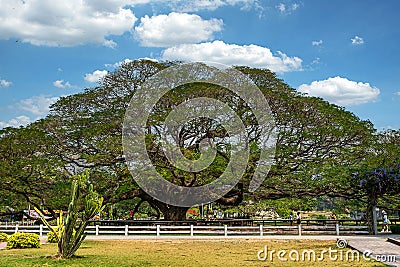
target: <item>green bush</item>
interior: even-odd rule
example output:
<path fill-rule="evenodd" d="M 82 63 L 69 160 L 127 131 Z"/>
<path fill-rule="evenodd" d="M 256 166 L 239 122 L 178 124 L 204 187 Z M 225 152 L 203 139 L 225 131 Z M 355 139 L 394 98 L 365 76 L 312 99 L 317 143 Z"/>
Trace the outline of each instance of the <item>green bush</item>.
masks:
<path fill-rule="evenodd" d="M 20 248 L 39 248 L 40 246 L 40 239 L 39 235 L 32 233 L 28 233 L 18 232 L 13 234 L 8 238 L 7 245 L 7 249 Z"/>
<path fill-rule="evenodd" d="M 6 233 L 0 232 L 0 242 L 7 242 L 8 238 L 8 235 Z"/>
<path fill-rule="evenodd" d="M 47 241 L 50 243 L 57 243 L 58 241 L 54 232 L 53 231 L 49 231 L 47 235 Z M 61 232 L 59 228 L 57 227 L 54 228 L 54 229 L 56 233 L 60 236 Z"/>
<path fill-rule="evenodd" d="M 393 225 L 393 224 L 389 226 L 392 233 L 395 234 L 400 234 L 400 225 Z"/>
<path fill-rule="evenodd" d="M 56 238 L 56 234 L 55 236 L 54 232 L 50 231 L 49 233 L 48 231 L 47 238 L 48 243 L 56 243 L 58 242 Z"/>

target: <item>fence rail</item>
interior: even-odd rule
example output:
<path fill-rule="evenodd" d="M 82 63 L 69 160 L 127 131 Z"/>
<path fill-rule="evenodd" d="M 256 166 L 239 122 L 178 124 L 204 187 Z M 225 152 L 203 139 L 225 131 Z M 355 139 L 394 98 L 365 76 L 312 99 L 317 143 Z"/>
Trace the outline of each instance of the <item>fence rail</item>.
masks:
<path fill-rule="evenodd" d="M 92 225 L 87 227 L 86 232 L 89 235 L 109 235 L 130 236 L 134 235 L 139 236 L 174 236 L 178 235 L 187 236 L 254 236 L 283 235 L 316 235 L 320 234 L 335 235 L 345 235 L 368 234 L 368 226 L 343 226 L 337 223 L 332 225 L 303 225 L 303 224 L 292 226 L 265 226 L 261 225 L 255 226 L 231 226 L 225 225 L 219 226 L 185 225 L 160 225 L 134 226 L 127 225 L 119 226 L 112 226 Z M 45 225 L 16 225 L 0 225 L 0 232 L 4 232 L 10 234 L 17 232 L 25 232 L 36 233 L 43 237 L 50 231 Z"/>

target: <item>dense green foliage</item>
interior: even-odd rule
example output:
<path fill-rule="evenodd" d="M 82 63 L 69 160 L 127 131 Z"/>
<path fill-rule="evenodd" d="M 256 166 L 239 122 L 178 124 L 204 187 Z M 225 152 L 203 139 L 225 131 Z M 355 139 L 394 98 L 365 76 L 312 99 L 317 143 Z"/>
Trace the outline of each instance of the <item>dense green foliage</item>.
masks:
<path fill-rule="evenodd" d="M 50 243 L 58 243 L 57 235 L 59 237 L 61 236 L 61 232 L 63 230 L 57 227 L 55 228 L 54 229 L 54 233 L 53 231 L 49 231 L 47 235 L 47 242 Z M 58 221 L 61 218 L 57 218 Z"/>
<path fill-rule="evenodd" d="M 8 238 L 8 235 L 6 233 L 0 232 L 0 242 L 7 242 Z"/>
<path fill-rule="evenodd" d="M 16 210 L 26 209 L 29 203 L 34 207 L 39 208 L 45 207 L 52 212 L 53 209 L 59 209 L 65 206 L 66 195 L 68 190 L 69 184 L 68 178 L 64 174 L 63 170 L 58 167 L 63 165 L 58 156 L 54 152 L 50 142 L 51 138 L 39 126 L 40 122 L 26 127 L 17 128 L 6 128 L 0 130 L 0 185 L 1 205 L 13 207 Z M 66 194 L 59 194 L 60 190 Z"/>
<path fill-rule="evenodd" d="M 39 248 L 40 246 L 40 239 L 39 235 L 32 233 L 18 232 L 13 234 L 8 238 L 6 249 L 24 248 Z"/>
<path fill-rule="evenodd" d="M 400 234 L 400 225 L 395 225 L 393 224 L 389 226 L 392 233 L 395 234 Z"/>

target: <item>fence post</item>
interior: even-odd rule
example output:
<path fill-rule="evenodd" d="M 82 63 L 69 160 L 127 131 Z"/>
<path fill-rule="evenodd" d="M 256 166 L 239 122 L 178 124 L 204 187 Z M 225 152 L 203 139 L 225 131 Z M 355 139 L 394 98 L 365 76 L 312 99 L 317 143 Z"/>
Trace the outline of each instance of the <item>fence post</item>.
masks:
<path fill-rule="evenodd" d="M 193 238 L 194 232 L 194 226 L 192 225 L 190 225 L 190 236 L 192 236 Z"/>
<path fill-rule="evenodd" d="M 301 236 L 302 235 L 302 231 L 301 224 L 298 224 L 298 235 Z"/>
<path fill-rule="evenodd" d="M 19 232 L 18 231 L 18 224 L 16 224 L 15 227 L 15 233 Z"/>
<path fill-rule="evenodd" d="M 227 225 L 224 225 L 224 236 L 227 236 L 228 234 L 228 232 Z"/>
<path fill-rule="evenodd" d="M 339 236 L 339 225 L 340 224 L 336 223 L 336 235 Z"/>
<path fill-rule="evenodd" d="M 260 236 L 263 236 L 263 225 L 260 224 L 259 227 L 260 231 L 259 229 L 260 233 Z"/>
<path fill-rule="evenodd" d="M 99 225 L 96 224 L 95 229 L 95 235 L 98 236 L 99 234 Z"/>
<path fill-rule="evenodd" d="M 43 235 L 43 224 L 40 224 L 39 232 L 39 236 L 42 237 Z"/>
<path fill-rule="evenodd" d="M 157 225 L 157 228 L 156 233 L 157 237 L 160 236 L 160 225 Z"/>
<path fill-rule="evenodd" d="M 128 236 L 129 232 L 129 225 L 125 225 L 125 236 Z"/>

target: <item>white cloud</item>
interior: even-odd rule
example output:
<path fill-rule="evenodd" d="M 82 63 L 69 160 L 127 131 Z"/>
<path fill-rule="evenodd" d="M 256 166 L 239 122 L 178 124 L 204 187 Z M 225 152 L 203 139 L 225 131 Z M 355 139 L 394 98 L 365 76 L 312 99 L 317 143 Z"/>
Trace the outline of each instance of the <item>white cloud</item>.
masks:
<path fill-rule="evenodd" d="M 117 43 L 112 40 L 105 40 L 103 43 L 104 46 L 107 47 L 111 48 L 113 49 L 117 47 Z"/>
<path fill-rule="evenodd" d="M 286 5 L 282 3 L 281 3 L 275 7 L 282 13 L 284 13 L 286 10 Z"/>
<path fill-rule="evenodd" d="M 0 87 L 8 87 L 12 85 L 12 82 L 2 79 L 0 81 Z"/>
<path fill-rule="evenodd" d="M 260 5 L 258 0 L 193 0 L 189 1 L 185 0 L 180 0 L 170 1 L 162 0 L 159 2 L 167 2 L 172 9 L 176 11 L 185 12 L 194 12 L 202 10 L 208 10 L 212 11 L 224 6 L 239 6 L 243 10 L 249 10 L 254 6 L 257 10 Z"/>
<path fill-rule="evenodd" d="M 123 64 L 129 63 L 133 61 L 133 60 L 127 58 L 123 60 L 115 63 L 113 64 L 105 64 L 105 67 L 112 68 L 118 68 Z"/>
<path fill-rule="evenodd" d="M 33 114 L 33 115 L 40 116 L 46 115 L 50 110 L 50 105 L 54 104 L 59 98 L 60 97 L 47 97 L 44 95 L 40 95 L 38 96 L 34 96 L 30 98 L 22 100 L 18 103 L 18 107 L 23 110 L 27 111 Z"/>
<path fill-rule="evenodd" d="M 99 44 L 112 48 L 116 47 L 117 43 L 109 38 L 113 35 L 117 36 L 132 31 L 137 19 L 132 10 L 137 6 L 143 4 L 150 4 L 156 10 L 159 5 L 162 10 L 166 7 L 178 12 L 194 12 L 202 10 L 215 10 L 223 6 L 234 6 L 244 10 L 254 9 L 259 11 L 263 9 L 258 0 L 176 0 L 172 1 L 168 0 L 72 0 L 65 1 L 44 0 L 0 0 L 0 40 L 14 38 L 34 45 L 57 46 L 76 46 L 90 43 Z"/>
<path fill-rule="evenodd" d="M 22 125 L 26 125 L 32 122 L 32 121 L 29 117 L 25 116 L 19 116 L 17 117 L 12 119 L 7 122 L 4 122 L 0 121 L 0 130 L 1 128 L 10 127 L 18 127 Z"/>
<path fill-rule="evenodd" d="M 367 103 L 376 100 L 380 93 L 379 89 L 370 85 L 369 83 L 357 82 L 349 80 L 338 76 L 333 78 L 328 78 L 327 80 L 317 81 L 313 81 L 310 85 L 306 84 L 302 84 L 298 88 L 300 92 L 309 94 L 309 95 L 323 98 L 331 102 L 341 106 L 347 106 Z"/>
<path fill-rule="evenodd" d="M 286 5 L 283 3 L 278 3 L 280 4 L 276 5 L 276 9 L 278 9 L 279 10 L 281 14 L 290 14 L 294 11 L 298 9 L 300 6 L 301 5 L 297 3 L 289 4 L 291 5 Z"/>
<path fill-rule="evenodd" d="M 136 37 L 140 42 L 142 46 L 155 47 L 168 47 L 185 43 L 195 43 L 212 39 L 214 32 L 218 32 L 222 30 L 223 21 L 219 19 L 204 20 L 199 16 L 194 14 L 180 13 L 173 12 L 167 15 L 159 15 L 150 17 L 148 16 L 142 17 L 140 25 L 135 28 Z"/>
<path fill-rule="evenodd" d="M 299 4 L 295 3 L 291 5 L 291 10 L 293 11 L 297 10 L 300 6 Z"/>
<path fill-rule="evenodd" d="M 351 39 L 353 45 L 360 45 L 364 44 L 364 42 L 363 38 L 359 37 L 360 36 L 355 36 L 355 37 Z"/>
<path fill-rule="evenodd" d="M 60 46 L 72 46 L 90 43 L 102 44 L 111 47 L 115 46 L 115 42 L 106 38 L 111 35 L 121 35 L 125 32 L 130 31 L 137 19 L 129 8 L 124 8 L 124 6 L 133 4 L 138 1 L 128 0 L 106 1 L 93 0 L 89 1 L 75 0 L 62 1 L 46 0 L 32 0 L 18 1 L 0 0 L 0 39 L 18 38 L 25 42 L 35 45 Z"/>
<path fill-rule="evenodd" d="M 317 41 L 312 41 L 312 45 L 314 46 L 318 46 L 322 45 L 323 41 L 321 40 Z"/>
<path fill-rule="evenodd" d="M 400 91 L 399 91 L 395 93 L 397 96 L 400 96 Z"/>
<path fill-rule="evenodd" d="M 84 80 L 85 80 L 92 83 L 100 82 L 102 78 L 106 75 L 107 75 L 108 71 L 104 70 L 97 70 L 92 73 L 89 73 L 85 74 Z"/>
<path fill-rule="evenodd" d="M 259 46 L 251 44 L 242 46 L 234 44 L 227 44 L 222 41 L 215 41 L 196 44 L 185 44 L 168 48 L 162 52 L 162 58 L 165 60 L 200 61 L 212 61 L 228 65 L 244 65 L 253 67 L 266 68 L 278 73 L 301 70 L 302 59 L 296 57 L 290 57 L 279 51 L 274 56 L 269 48 Z"/>
<path fill-rule="evenodd" d="M 57 80 L 53 82 L 53 84 L 55 87 L 63 89 L 64 88 L 70 88 L 73 86 L 68 82 L 63 81 L 65 80 Z"/>

